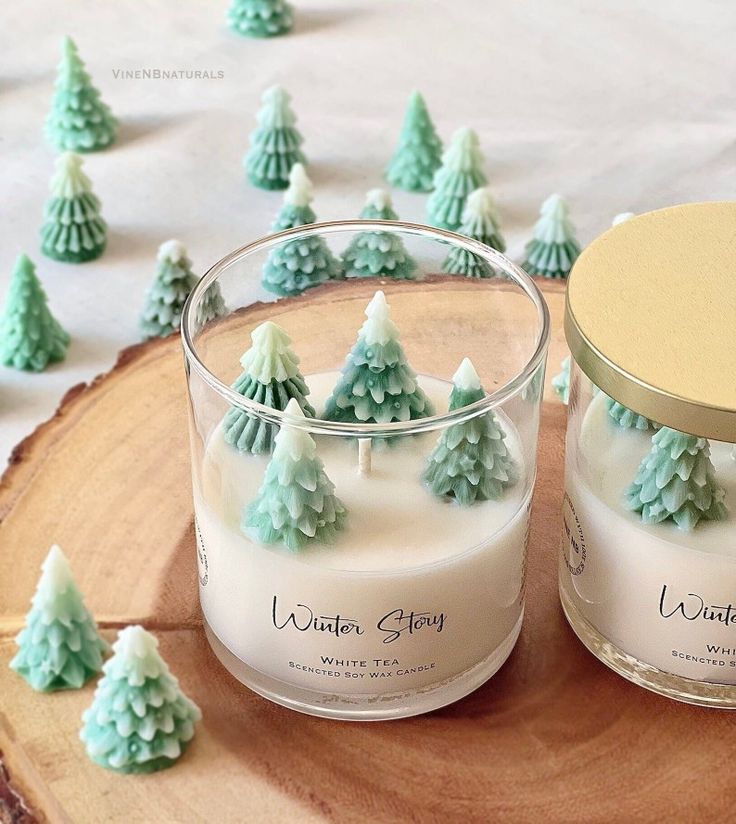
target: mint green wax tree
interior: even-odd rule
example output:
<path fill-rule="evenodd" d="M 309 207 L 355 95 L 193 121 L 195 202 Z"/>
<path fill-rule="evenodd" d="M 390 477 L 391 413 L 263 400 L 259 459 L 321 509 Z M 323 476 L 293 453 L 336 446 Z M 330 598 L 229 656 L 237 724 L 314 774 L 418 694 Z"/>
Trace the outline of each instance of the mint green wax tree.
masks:
<path fill-rule="evenodd" d="M 463 214 L 459 233 L 476 240 L 501 252 L 505 251 L 506 245 L 500 229 L 500 219 L 495 202 L 488 187 L 483 187 L 472 192 L 467 199 Z M 442 268 L 445 272 L 476 278 L 486 278 L 493 277 L 495 273 L 492 267 L 479 256 L 459 246 L 454 246 L 443 263 Z"/>
<path fill-rule="evenodd" d="M 103 253 L 106 245 L 106 224 L 100 214 L 100 201 L 92 191 L 91 181 L 82 170 L 82 158 L 70 151 L 59 156 L 56 162 L 56 170 L 50 182 L 51 196 L 45 206 L 45 219 L 41 231 L 41 251 L 48 257 L 62 262 L 79 263 L 95 259 Z"/>
<path fill-rule="evenodd" d="M 80 734 L 88 755 L 98 765 L 120 773 L 149 773 L 169 767 L 178 759 L 194 735 L 194 724 L 202 717 L 199 708 L 183 694 L 177 680 L 159 654 L 157 639 L 138 624 L 122 630 L 113 646 L 113 656 L 103 666 L 104 675 L 98 683 L 92 704 L 82 715 L 83 725 Z"/>
<path fill-rule="evenodd" d="M 571 359 L 569 355 L 561 363 L 562 371 L 552 378 L 552 386 L 556 394 L 561 400 L 563 404 L 568 405 L 569 401 L 570 387 L 570 381 Z"/>
<path fill-rule="evenodd" d="M 399 280 L 409 280 L 415 278 L 416 263 L 407 251 L 399 234 L 395 232 L 375 230 L 358 233 L 354 236 L 343 255 L 343 263 L 347 275 L 358 277 L 388 277 Z M 398 220 L 398 216 L 394 210 L 390 195 L 384 189 L 373 189 L 367 193 L 365 205 L 360 214 L 360 219 L 373 220 Z"/>
<path fill-rule="evenodd" d="M 146 295 L 146 302 L 141 318 L 141 327 L 144 340 L 156 337 L 164 337 L 179 330 L 182 310 L 188 296 L 197 281 L 197 277 L 192 271 L 192 265 L 181 242 L 172 239 L 159 246 L 157 271 L 153 282 Z"/>
<path fill-rule="evenodd" d="M 242 357 L 240 361 L 244 371 L 231 387 L 241 395 L 278 411 L 285 410 L 290 400 L 294 399 L 306 417 L 314 418 L 315 412 L 307 399 L 309 389 L 299 369 L 299 359 L 291 349 L 291 339 L 281 327 L 267 320 L 251 332 L 252 346 Z M 271 452 L 278 426 L 267 422 L 233 405 L 223 419 L 223 431 L 226 442 L 236 447 L 239 451 L 260 454 Z"/>
<path fill-rule="evenodd" d="M 478 501 L 501 499 L 505 489 L 517 481 L 517 472 L 512 458 L 505 443 L 505 434 L 493 410 L 464 422 L 454 424 L 443 431 L 436 446 L 430 455 L 423 476 L 424 481 L 435 495 L 451 497 L 466 507 Z M 449 407 L 450 411 L 465 407 L 485 397 L 479 376 L 470 360 L 465 358 L 454 376 Z"/>
<path fill-rule="evenodd" d="M 244 511 L 241 526 L 243 531 L 265 544 L 281 543 L 294 552 L 311 543 L 332 543 L 346 522 L 346 509 L 334 492 L 335 488 L 325 472 L 323 463 L 317 455 L 315 442 L 307 432 L 284 422 L 275 438 L 275 447 L 261 487 L 256 498 Z M 303 412 L 296 398 L 291 398 L 284 411 L 294 418 L 304 418 Z"/>
<path fill-rule="evenodd" d="M 663 426 L 652 438 L 652 448 L 639 467 L 633 482 L 625 492 L 626 508 L 639 513 L 644 524 L 654 524 L 669 520 L 673 520 L 680 529 L 691 530 L 702 520 L 724 520 L 727 515 L 724 499 L 725 493 L 716 480 L 714 467 L 710 459 L 710 448 L 706 439 L 683 433 Z"/>
<path fill-rule="evenodd" d="M 324 417 L 328 420 L 355 423 L 385 423 L 423 418 L 433 414 L 432 405 L 418 383 L 416 374 L 408 363 L 399 339 L 399 330 L 390 318 L 389 309 L 384 293 L 378 290 L 365 311 L 367 319 L 359 331 L 357 341 L 348 356 L 337 384 L 327 402 Z"/>
<path fill-rule="evenodd" d="M 30 371 L 42 371 L 50 364 L 64 360 L 70 337 L 53 316 L 48 307 L 46 294 L 36 274 L 35 266 L 26 254 L 20 254 L 17 259 L 12 275 L 5 306 L 0 321 L 0 362 L 13 368 Z"/>
<path fill-rule="evenodd" d="M 296 117 L 290 107 L 290 95 L 279 85 L 270 88 L 263 93 L 262 99 L 263 105 L 257 116 L 258 126 L 251 136 L 251 144 L 244 160 L 247 175 L 251 183 L 257 187 L 269 190 L 286 189 L 289 184 L 289 173 L 295 163 L 306 164 L 306 159 L 300 147 L 304 140 L 296 127 Z"/>
<path fill-rule="evenodd" d="M 637 413 L 606 395 L 605 401 L 609 416 L 622 428 L 634 428 L 640 430 L 645 430 L 658 428 L 659 426 L 644 416 Z"/>
<path fill-rule="evenodd" d="M 434 189 L 427 202 L 427 212 L 428 220 L 431 225 L 452 230 L 459 230 L 466 201 L 470 193 L 486 184 L 487 180 L 483 170 L 483 157 L 480 150 L 478 137 L 475 131 L 469 128 L 461 128 L 455 132 L 449 145 L 442 157 L 442 164 L 435 174 L 433 183 Z"/>
<path fill-rule="evenodd" d="M 529 274 L 558 279 L 567 277 L 580 252 L 580 246 L 575 235 L 575 230 L 569 216 L 569 209 L 565 200 L 558 194 L 552 194 L 543 203 L 540 212 L 540 217 L 535 225 L 533 238 L 526 246 L 526 256 L 523 267 Z"/>
<path fill-rule="evenodd" d="M 214 281 L 205 291 L 201 301 L 196 310 L 197 323 L 201 327 L 217 318 L 224 316 L 227 312 L 227 308 L 218 282 Z"/>
<path fill-rule="evenodd" d="M 284 0 L 232 0 L 227 15 L 229 27 L 238 34 L 259 38 L 270 37 L 284 34 L 291 30 L 293 23 L 293 13 L 292 6 Z"/>
<path fill-rule="evenodd" d="M 112 144 L 116 138 L 117 123 L 108 106 L 101 100 L 99 91 L 95 88 L 74 43 L 70 37 L 65 37 L 62 42 L 62 58 L 59 65 L 52 107 L 46 121 L 46 135 L 53 146 L 59 151 L 87 152 L 102 149 Z"/>
<path fill-rule="evenodd" d="M 428 111 L 423 96 L 415 90 L 410 96 L 398 145 L 386 172 L 386 179 L 395 187 L 412 192 L 430 192 L 433 187 L 434 174 L 441 165 L 442 145 Z"/>
<path fill-rule="evenodd" d="M 46 692 L 58 690 L 79 688 L 102 669 L 102 660 L 109 647 L 99 634 L 95 621 L 85 606 L 81 595 L 74 582 L 68 562 L 59 546 L 53 545 L 42 565 L 42 572 L 25 626 L 15 640 L 19 650 L 9 665 L 36 690 Z"/>
<path fill-rule="evenodd" d="M 263 270 L 262 283 L 265 289 L 280 296 L 294 296 L 328 281 L 343 278 L 342 264 L 332 253 L 323 237 L 318 234 L 285 242 L 275 247 L 269 254 Z M 296 163 L 289 174 L 289 187 L 284 196 L 284 203 L 272 226 L 274 231 L 280 231 L 312 223 L 317 218 L 311 206 L 313 187 L 301 163 Z"/>

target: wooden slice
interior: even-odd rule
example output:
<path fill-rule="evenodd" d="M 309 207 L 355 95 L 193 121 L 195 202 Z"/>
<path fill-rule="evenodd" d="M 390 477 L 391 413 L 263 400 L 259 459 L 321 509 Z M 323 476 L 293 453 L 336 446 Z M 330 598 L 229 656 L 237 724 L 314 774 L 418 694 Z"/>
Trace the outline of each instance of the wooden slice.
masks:
<path fill-rule="evenodd" d="M 111 373 L 69 392 L 54 417 L 18 446 L 0 487 L 0 743 L 4 768 L 0 770 L 0 820 L 98 822 L 444 822 L 572 822 L 731 820 L 736 794 L 730 765 L 732 720 L 726 713 L 688 707 L 654 696 L 614 675 L 582 648 L 565 622 L 557 600 L 557 559 L 565 408 L 546 391 L 530 549 L 526 620 L 519 643 L 507 664 L 489 683 L 461 702 L 423 717 L 377 724 L 347 724 L 298 715 L 255 696 L 224 671 L 204 640 L 198 605 L 189 470 L 185 383 L 179 339 L 175 336 L 126 349 Z M 52 541 L 64 546 L 88 603 L 108 636 L 127 623 L 140 622 L 159 636 L 163 656 L 205 715 L 192 745 L 175 768 L 149 776 L 122 776 L 105 771 L 88 761 L 78 736 L 80 714 L 92 699 L 93 683 L 78 691 L 39 696 L 8 668 L 42 561 Z M 565 351 L 562 330 L 563 290 L 558 284 L 543 284 L 554 320 L 549 375 L 556 373 Z M 316 289 L 307 302 L 279 304 L 279 309 L 306 323 L 306 306 L 324 309 L 336 293 Z M 417 325 L 423 312 L 422 284 L 413 284 Z M 255 324 L 274 308 L 256 305 L 246 311 Z"/>

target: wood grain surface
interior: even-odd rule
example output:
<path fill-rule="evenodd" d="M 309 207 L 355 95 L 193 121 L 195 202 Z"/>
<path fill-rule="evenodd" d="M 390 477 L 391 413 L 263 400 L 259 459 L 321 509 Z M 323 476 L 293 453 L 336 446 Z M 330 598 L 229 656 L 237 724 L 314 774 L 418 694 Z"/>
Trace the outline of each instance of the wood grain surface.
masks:
<path fill-rule="evenodd" d="M 203 637 L 197 598 L 187 436 L 185 382 L 177 336 L 124 350 L 115 368 L 89 386 L 71 389 L 54 418 L 18 446 L 0 489 L 0 822 L 109 822 L 421 822 L 675 822 L 736 820 L 736 783 L 732 778 L 733 718 L 726 713 L 679 705 L 639 689 L 614 675 L 582 648 L 566 625 L 558 603 L 556 565 L 563 466 L 564 407 L 546 391 L 530 547 L 527 616 L 518 645 L 501 671 L 483 687 L 459 703 L 422 717 L 374 724 L 349 724 L 306 717 L 271 704 L 246 690 L 219 665 Z M 89 605 L 109 638 L 123 624 L 140 621 L 159 636 L 163 656 L 205 715 L 191 746 L 175 768 L 149 776 L 119 776 L 88 761 L 78 737 L 80 715 L 92 698 L 94 683 L 78 691 L 37 696 L 8 667 L 43 557 L 54 540 L 64 546 Z M 554 374 L 565 351 L 562 330 L 563 291 L 557 284 L 543 284 L 554 320 L 549 375 Z M 316 304 L 330 300 L 330 292 L 313 291 Z M 254 323 L 272 310 L 254 306 Z"/>

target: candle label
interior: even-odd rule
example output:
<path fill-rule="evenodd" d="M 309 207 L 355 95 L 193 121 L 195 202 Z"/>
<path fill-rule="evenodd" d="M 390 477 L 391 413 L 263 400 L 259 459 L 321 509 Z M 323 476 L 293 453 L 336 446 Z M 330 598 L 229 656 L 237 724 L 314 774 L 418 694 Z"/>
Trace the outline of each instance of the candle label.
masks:
<path fill-rule="evenodd" d="M 615 512 L 605 504 L 568 468 L 563 513 L 560 559 L 560 580 L 565 594 L 595 630 L 629 655 L 664 672 L 699 681 L 736 685 L 736 558 L 698 551 L 667 540 L 668 527 L 644 527 L 632 516 Z"/>

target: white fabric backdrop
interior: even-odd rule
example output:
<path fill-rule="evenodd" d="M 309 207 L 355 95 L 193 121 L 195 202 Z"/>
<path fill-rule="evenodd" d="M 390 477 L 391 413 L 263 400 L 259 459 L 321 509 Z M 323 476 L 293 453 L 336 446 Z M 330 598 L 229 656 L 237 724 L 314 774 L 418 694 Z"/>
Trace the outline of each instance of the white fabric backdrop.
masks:
<path fill-rule="evenodd" d="M 277 81 L 292 92 L 316 190 L 315 209 L 324 220 L 356 216 L 366 189 L 379 185 L 399 130 L 408 93 L 415 87 L 424 93 L 443 140 L 462 124 L 478 130 L 512 256 L 520 254 L 543 198 L 556 189 L 568 197 L 583 244 L 607 227 L 615 212 L 639 212 L 684 201 L 732 198 L 736 192 L 735 5 L 721 0 L 295 0 L 297 25 L 291 36 L 265 41 L 239 38 L 223 24 L 227 0 L 117 0 L 112 4 L 93 0 L 28 0 L 2 3 L 0 66 L 0 294 L 4 295 L 15 255 L 24 249 L 37 263 L 55 314 L 74 337 L 67 361 L 38 376 L 0 368 L 0 465 L 20 438 L 51 414 L 66 389 L 111 367 L 118 349 L 138 339 L 137 321 L 160 241 L 180 237 L 200 271 L 233 248 L 266 232 L 282 197 L 246 185 L 241 164 L 262 90 Z M 103 204 L 110 231 L 108 252 L 97 262 L 73 266 L 48 261 L 38 253 L 38 231 L 54 157 L 41 132 L 51 96 L 61 35 L 73 35 L 98 87 L 122 123 L 120 141 L 110 150 L 87 156 L 85 167 Z M 224 71 L 222 80 L 115 80 L 112 70 L 143 68 Z M 395 203 L 401 218 L 423 220 L 425 197 L 396 192 Z"/>

